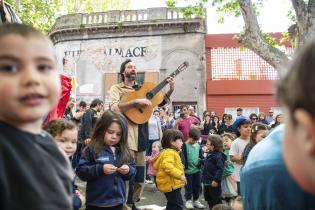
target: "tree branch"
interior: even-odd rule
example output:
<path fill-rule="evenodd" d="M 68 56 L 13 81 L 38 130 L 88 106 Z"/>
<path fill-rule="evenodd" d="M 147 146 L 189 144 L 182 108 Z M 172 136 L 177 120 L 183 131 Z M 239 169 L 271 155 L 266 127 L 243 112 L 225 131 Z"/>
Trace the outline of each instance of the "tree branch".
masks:
<path fill-rule="evenodd" d="M 308 28 L 307 30 L 308 32 L 307 37 L 315 37 L 315 0 L 309 0 L 307 8 L 308 16 L 307 24 Z"/>
<path fill-rule="evenodd" d="M 298 34 L 296 42 L 296 46 L 299 47 L 303 45 L 304 45 L 307 34 L 307 25 L 308 19 L 307 6 L 304 0 L 290 0 L 292 1 L 292 5 L 296 15 L 297 21 L 297 26 Z"/>
<path fill-rule="evenodd" d="M 243 18 L 245 23 L 245 31 L 240 34 L 239 41 L 246 47 L 250 49 L 275 68 L 278 70 L 282 63 L 288 60 L 288 57 L 282 51 L 277 48 L 272 46 L 265 41 L 262 34 L 257 20 L 257 16 L 253 6 L 251 0 L 238 0 Z"/>

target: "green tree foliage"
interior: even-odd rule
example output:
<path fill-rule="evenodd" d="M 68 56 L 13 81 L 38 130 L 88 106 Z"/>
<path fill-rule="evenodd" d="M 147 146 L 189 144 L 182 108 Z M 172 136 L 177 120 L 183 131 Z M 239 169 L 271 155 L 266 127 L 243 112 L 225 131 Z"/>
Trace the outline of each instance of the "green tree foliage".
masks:
<path fill-rule="evenodd" d="M 130 0 L 6 0 L 6 2 L 10 4 L 22 21 L 26 24 L 32 25 L 34 27 L 48 34 L 48 32 L 55 21 L 59 16 L 68 14 L 77 13 L 84 13 L 103 12 L 108 10 L 123 9 L 128 9 Z"/>

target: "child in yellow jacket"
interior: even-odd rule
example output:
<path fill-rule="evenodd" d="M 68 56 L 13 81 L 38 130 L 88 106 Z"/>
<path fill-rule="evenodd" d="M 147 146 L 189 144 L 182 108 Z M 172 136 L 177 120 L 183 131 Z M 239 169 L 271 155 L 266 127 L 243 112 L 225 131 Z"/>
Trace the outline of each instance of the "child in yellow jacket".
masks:
<path fill-rule="evenodd" d="M 159 155 L 154 163 L 154 167 L 157 171 L 156 180 L 158 189 L 165 194 L 167 201 L 167 205 L 166 210 L 183 210 L 183 202 L 180 190 L 187 183 L 186 178 L 184 172 L 184 167 L 180 158 L 179 153 L 181 150 L 183 142 L 182 141 L 183 137 L 182 133 L 178 130 L 172 129 L 167 129 L 163 134 L 162 141 L 162 145 L 163 149 Z"/>

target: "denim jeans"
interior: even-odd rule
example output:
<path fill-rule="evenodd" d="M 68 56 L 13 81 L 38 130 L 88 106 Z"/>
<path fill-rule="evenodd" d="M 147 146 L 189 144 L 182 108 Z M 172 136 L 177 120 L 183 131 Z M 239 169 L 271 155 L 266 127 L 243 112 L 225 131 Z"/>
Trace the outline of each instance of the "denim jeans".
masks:
<path fill-rule="evenodd" d="M 187 183 L 185 187 L 185 195 L 184 195 L 186 200 L 191 200 L 192 196 L 194 201 L 198 200 L 199 198 L 201 186 L 201 174 L 199 170 L 198 172 L 197 172 L 193 174 L 185 174 L 187 181 Z"/>

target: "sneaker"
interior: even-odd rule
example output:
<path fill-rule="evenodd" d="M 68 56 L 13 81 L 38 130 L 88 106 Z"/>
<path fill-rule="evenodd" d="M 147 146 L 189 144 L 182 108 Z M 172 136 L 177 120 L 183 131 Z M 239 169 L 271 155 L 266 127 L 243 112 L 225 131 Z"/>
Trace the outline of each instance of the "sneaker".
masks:
<path fill-rule="evenodd" d="M 148 184 L 152 184 L 154 183 L 150 180 L 145 180 L 145 183 Z"/>
<path fill-rule="evenodd" d="M 194 209 L 193 203 L 192 200 L 187 200 L 185 204 L 186 209 Z"/>
<path fill-rule="evenodd" d="M 199 209 L 204 209 L 205 208 L 205 204 L 204 206 L 199 200 L 195 200 L 197 201 L 194 201 L 193 206 Z"/>

